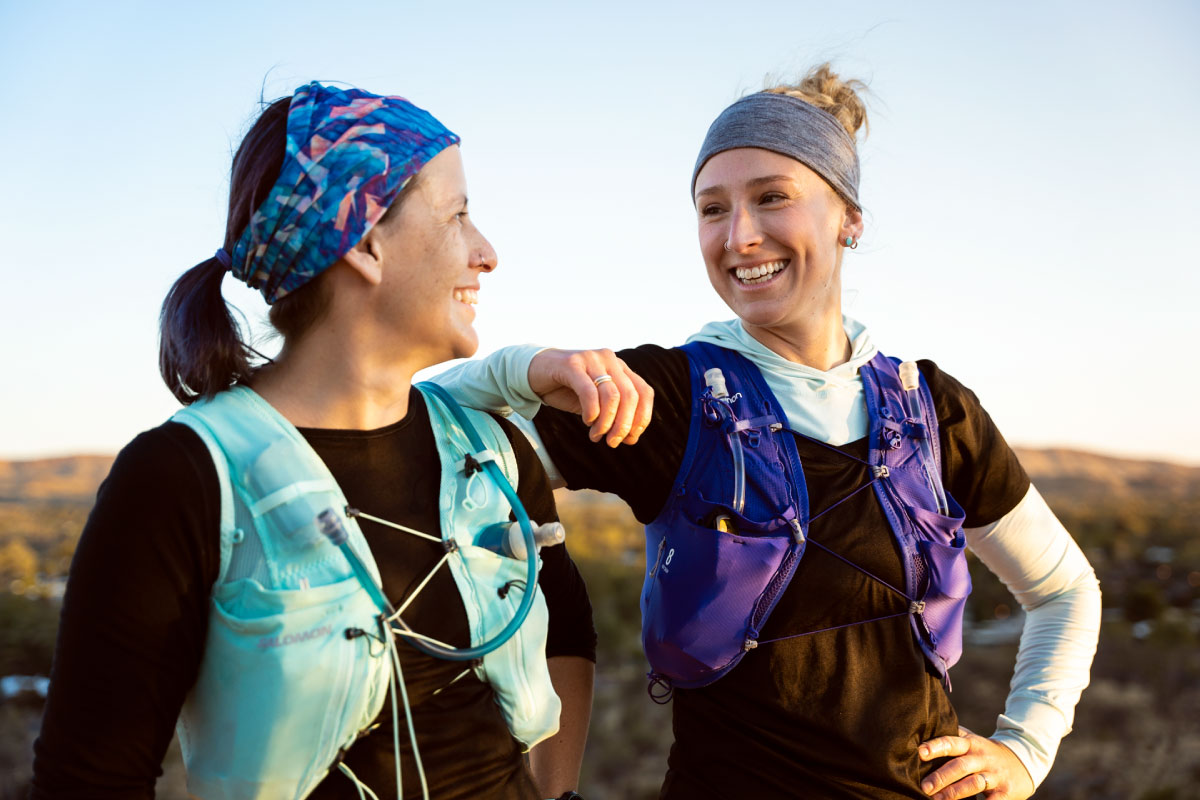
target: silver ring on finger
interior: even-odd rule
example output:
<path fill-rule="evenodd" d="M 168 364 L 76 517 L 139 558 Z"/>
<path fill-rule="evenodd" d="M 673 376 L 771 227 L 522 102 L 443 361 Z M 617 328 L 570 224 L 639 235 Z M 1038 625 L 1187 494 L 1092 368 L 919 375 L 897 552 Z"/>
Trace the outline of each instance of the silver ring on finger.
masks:
<path fill-rule="evenodd" d="M 593 379 L 593 383 L 598 387 L 602 384 L 612 382 L 613 378 L 607 374 L 602 374 Z"/>
<path fill-rule="evenodd" d="M 987 792 L 992 791 L 995 787 L 991 787 L 991 776 L 986 773 L 980 773 L 984 780 L 984 791 Z"/>

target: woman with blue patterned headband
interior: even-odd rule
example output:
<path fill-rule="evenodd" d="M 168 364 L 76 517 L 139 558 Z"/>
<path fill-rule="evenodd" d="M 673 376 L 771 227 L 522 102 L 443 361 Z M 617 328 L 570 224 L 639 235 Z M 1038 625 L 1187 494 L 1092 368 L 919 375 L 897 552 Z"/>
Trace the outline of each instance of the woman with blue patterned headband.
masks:
<path fill-rule="evenodd" d="M 234 155 L 225 243 L 215 255 L 182 275 L 162 306 L 160 366 L 165 383 L 185 407 L 172 420 L 137 437 L 116 459 L 82 535 L 69 578 L 44 725 L 36 749 L 33 797 L 151 797 L 176 722 L 193 797 L 485 797 L 530 800 L 574 792 L 589 718 L 595 639 L 587 593 L 563 545 L 561 531 L 546 477 L 526 439 L 498 419 L 463 410 L 436 390 L 411 382 L 417 370 L 476 351 L 474 320 L 481 276 L 496 269 L 497 256 L 470 216 L 457 135 L 407 100 L 311 83 L 266 108 Z M 257 363 L 220 294 L 225 272 L 261 291 L 284 343 L 278 357 Z"/>
<path fill-rule="evenodd" d="M 673 695 L 673 739 L 660 798 L 903 798 L 1027 798 L 1047 774 L 1087 679 L 1099 627 L 1099 590 L 1086 558 L 1044 502 L 975 395 L 929 361 L 901 362 L 881 356 L 865 326 L 841 313 L 841 269 L 864 232 L 856 135 L 867 119 L 856 82 L 841 80 L 824 64 L 799 83 L 747 95 L 720 112 L 704 139 L 690 181 L 706 278 L 737 318 L 708 324 L 678 349 L 647 345 L 619 352 L 512 349 L 437 379 L 468 403 L 511 407 L 529 418 L 566 486 L 616 493 L 646 526 L 646 573 L 642 596 L 643 640 L 657 700 Z M 981 737 L 960 728 L 948 688 L 962 645 L 962 615 L 970 586 L 965 547 L 1005 582 L 1028 612 L 1010 695 L 993 733 Z M 916 273 L 894 283 L 920 310 L 924 278 Z M 631 367 L 651 385 L 648 394 L 630 374 Z"/>

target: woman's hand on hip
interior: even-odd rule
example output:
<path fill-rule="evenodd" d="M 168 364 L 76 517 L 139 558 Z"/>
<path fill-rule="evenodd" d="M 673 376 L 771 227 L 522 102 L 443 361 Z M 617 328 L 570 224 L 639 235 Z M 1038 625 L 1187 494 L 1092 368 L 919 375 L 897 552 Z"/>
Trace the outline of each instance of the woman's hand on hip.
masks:
<path fill-rule="evenodd" d="M 944 736 L 924 742 L 918 748 L 919 758 L 924 761 L 948 757 L 952 759 L 924 779 L 921 785 L 922 790 L 936 800 L 955 800 L 980 794 L 989 800 L 1024 800 L 1034 793 L 1033 781 L 1023 764 L 1009 748 L 1001 743 L 977 735 L 960 726 L 958 736 Z"/>
<path fill-rule="evenodd" d="M 530 363 L 528 374 L 530 388 L 548 405 L 561 410 L 579 414 L 590 429 L 589 435 L 592 441 L 599 441 L 603 438 L 611 448 L 622 443 L 634 445 L 651 420 L 654 393 L 650 386 L 610 350 L 550 350 L 539 352 Z"/>

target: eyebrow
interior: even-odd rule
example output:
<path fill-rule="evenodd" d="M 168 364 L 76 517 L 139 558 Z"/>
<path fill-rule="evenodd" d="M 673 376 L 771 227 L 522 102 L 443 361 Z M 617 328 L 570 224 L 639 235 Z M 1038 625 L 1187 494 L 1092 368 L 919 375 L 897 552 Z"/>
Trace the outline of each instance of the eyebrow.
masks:
<path fill-rule="evenodd" d="M 750 187 L 755 187 L 764 184 L 782 181 L 795 182 L 791 176 L 776 174 L 751 179 L 745 184 Z M 697 199 L 706 195 L 723 192 L 727 188 L 723 185 L 717 185 L 704 188 L 695 195 Z"/>

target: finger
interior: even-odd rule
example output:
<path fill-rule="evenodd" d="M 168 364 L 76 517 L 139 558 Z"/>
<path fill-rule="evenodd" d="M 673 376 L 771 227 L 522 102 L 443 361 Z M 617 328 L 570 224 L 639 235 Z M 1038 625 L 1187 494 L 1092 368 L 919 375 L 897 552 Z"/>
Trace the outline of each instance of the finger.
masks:
<path fill-rule="evenodd" d="M 615 416 L 611 427 L 607 434 L 606 443 L 611 447 L 615 448 L 624 441 L 632 429 L 638 405 L 638 395 L 637 388 L 624 369 L 624 365 L 620 363 L 620 369 L 614 368 L 613 377 L 613 383 L 620 393 L 619 407 Z"/>
<path fill-rule="evenodd" d="M 976 772 L 966 776 L 933 796 L 933 800 L 959 800 L 963 798 L 972 798 L 983 792 L 988 791 L 988 783 L 983 773 Z"/>
<path fill-rule="evenodd" d="M 638 404 L 635 412 L 633 426 L 624 442 L 629 445 L 636 444 L 642 434 L 649 425 L 652 419 L 654 396 L 654 390 L 636 373 L 630 372 L 629 376 L 638 390 Z"/>
<path fill-rule="evenodd" d="M 918 749 L 918 754 L 921 760 L 928 761 L 937 758 L 958 756 L 966 754 L 970 748 L 969 740 L 960 736 L 943 736 L 922 743 Z"/>
<path fill-rule="evenodd" d="M 982 759 L 977 756 L 968 755 L 956 758 L 948 762 L 922 780 L 921 787 L 926 794 L 934 795 L 943 791 L 971 775 L 980 771 L 985 766 Z M 957 797 L 958 795 L 951 794 L 946 797 Z"/>
<path fill-rule="evenodd" d="M 593 381 L 593 376 L 589 374 L 589 363 L 585 355 L 581 353 L 575 353 L 568 358 L 564 366 L 565 374 L 561 375 L 558 382 L 569 387 L 576 395 L 579 401 L 581 417 L 585 424 L 592 425 L 599 415 L 601 410 L 600 397 L 597 387 Z"/>
<path fill-rule="evenodd" d="M 621 400 L 621 392 L 614 379 L 595 384 L 595 379 L 608 373 L 601 367 L 592 367 L 595 373 L 592 378 L 598 397 L 598 415 L 592 420 L 589 438 L 593 441 L 599 442 L 611 428 L 618 412 Z"/>

